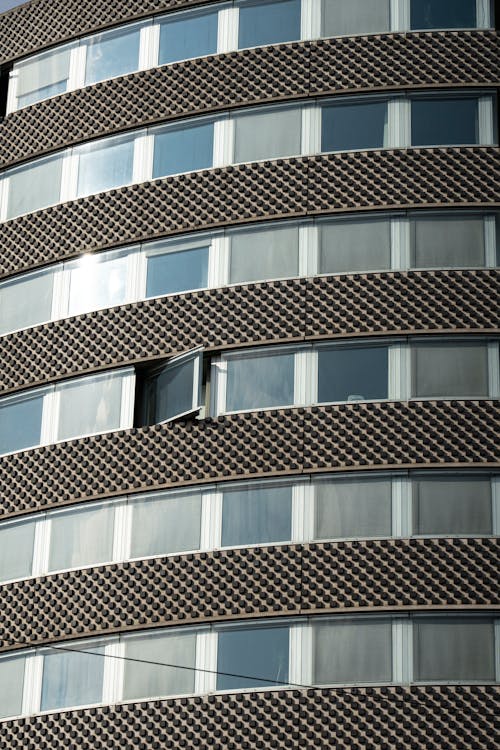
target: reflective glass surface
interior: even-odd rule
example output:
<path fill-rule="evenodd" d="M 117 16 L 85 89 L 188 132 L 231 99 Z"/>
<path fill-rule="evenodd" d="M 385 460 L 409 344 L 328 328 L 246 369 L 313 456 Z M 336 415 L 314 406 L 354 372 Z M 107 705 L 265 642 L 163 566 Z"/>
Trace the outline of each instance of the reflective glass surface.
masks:
<path fill-rule="evenodd" d="M 155 134 L 154 156 L 153 163 L 153 178 L 161 177 L 179 173 L 188 172 L 211 167 L 213 162 L 213 123 L 209 122 L 204 124 L 187 126 L 180 128 L 171 128 Z"/>
<path fill-rule="evenodd" d="M 250 629 L 230 629 L 219 632 L 218 639 L 217 670 L 217 690 L 224 690 L 260 687 L 271 688 L 288 682 L 289 646 L 289 627 L 281 627 L 269 628 L 262 627 Z"/>
<path fill-rule="evenodd" d="M 424 268 L 480 267 L 485 265 L 484 222 L 481 217 L 450 216 L 446 217 L 430 217 L 413 218 L 410 223 L 411 231 L 411 267 Z"/>
<path fill-rule="evenodd" d="M 391 481 L 377 478 L 369 480 L 356 479 L 352 480 L 320 481 L 316 486 L 315 535 L 316 539 L 339 538 L 365 538 L 381 536 L 390 536 L 392 527 Z"/>
<path fill-rule="evenodd" d="M 168 365 L 152 376 L 146 382 L 144 407 L 146 419 L 146 424 L 156 424 L 169 419 L 177 415 L 193 411 L 193 384 L 195 359 L 189 358 L 173 365 Z"/>
<path fill-rule="evenodd" d="M 476 25 L 476 0 L 411 0 L 411 8 L 410 23 L 411 29 L 440 29 L 463 28 L 474 28 Z"/>
<path fill-rule="evenodd" d="M 35 395 L 35 396 L 14 400 L 4 403 L 0 403 L 0 455 L 6 453 L 40 445 L 43 403 L 43 395 Z"/>
<path fill-rule="evenodd" d="M 230 263 L 229 279 L 230 283 L 293 277 L 298 275 L 298 227 L 287 227 L 268 230 L 236 233 L 231 238 Z"/>
<path fill-rule="evenodd" d="M 51 319 L 53 286 L 54 275 L 52 270 L 48 270 L 25 275 L 17 280 L 8 281 L 0 284 L 0 334 L 6 333 L 45 322 Z"/>
<path fill-rule="evenodd" d="M 70 275 L 70 281 L 68 315 L 77 315 L 85 312 L 122 304 L 126 301 L 127 285 L 128 257 L 124 255 L 113 257 L 108 254 L 102 256 L 96 255 L 85 255 L 77 261 L 66 265 L 65 269 Z"/>
<path fill-rule="evenodd" d="M 387 140 L 387 101 L 328 105 L 322 108 L 322 139 L 321 148 L 323 152 L 380 148 L 385 147 Z"/>
<path fill-rule="evenodd" d="M 322 36 L 354 35 L 370 33 L 377 33 L 388 31 L 390 27 L 390 0 L 343 0 L 322 0 Z"/>
<path fill-rule="evenodd" d="M 347 619 L 313 624 L 314 659 L 313 680 L 315 684 L 326 684 L 368 682 L 389 682 L 392 678 L 392 639 L 391 622 L 387 620 L 364 620 Z"/>
<path fill-rule="evenodd" d="M 174 250 L 168 252 L 148 255 L 147 262 L 146 296 L 148 297 L 179 293 L 183 291 L 206 288 L 208 284 L 208 268 L 209 246 L 201 246 L 193 248 Z"/>
<path fill-rule="evenodd" d="M 234 161 L 239 163 L 301 154 L 301 112 L 299 108 L 286 109 L 236 116 L 235 121 L 235 134 Z"/>
<path fill-rule="evenodd" d="M 0 526 L 0 581 L 6 581 L 12 579 L 30 576 L 32 571 L 33 549 L 35 529 L 35 521 L 29 520 Z"/>
<path fill-rule="evenodd" d="M 60 394 L 60 406 L 57 430 L 57 440 L 63 440 L 120 428 L 122 385 L 122 376 L 114 374 L 92 378 L 79 379 L 65 384 L 59 388 Z"/>
<path fill-rule="evenodd" d="M 436 478 L 414 480 L 412 484 L 413 496 L 413 534 L 488 534 L 492 532 L 492 517 L 491 484 L 488 478 L 473 479 L 464 477 L 458 477 L 454 479 Z"/>
<path fill-rule="evenodd" d="M 85 79 L 85 86 L 99 81 L 118 76 L 125 75 L 138 69 L 140 36 L 140 26 L 132 27 L 96 35 L 91 37 L 86 44 L 87 49 Z"/>
<path fill-rule="evenodd" d="M 340 346 L 329 348 L 318 348 L 318 403 L 325 402 L 376 399 L 386 399 L 388 394 L 388 351 L 386 347 L 345 347 Z"/>
<path fill-rule="evenodd" d="M 240 3 L 238 48 L 243 48 L 296 40 L 300 38 L 301 14 L 301 0 L 256 0 Z"/>
<path fill-rule="evenodd" d="M 59 202 L 61 193 L 62 155 L 55 156 L 36 161 L 24 167 L 6 173 L 9 179 L 7 215 L 7 219 L 44 208 Z"/>
<path fill-rule="evenodd" d="M 217 45 L 218 13 L 210 10 L 206 12 L 184 13 L 163 19 L 160 23 L 160 36 L 159 65 L 165 64 L 186 59 L 217 53 Z"/>
<path fill-rule="evenodd" d="M 89 643 L 79 647 L 68 645 L 75 651 L 46 652 L 44 656 L 41 703 L 41 711 L 97 703 L 102 701 L 102 695 L 104 664 L 104 647 Z M 79 653 L 80 649 L 93 653 Z"/>
<path fill-rule="evenodd" d="M 51 514 L 49 570 L 61 570 L 79 566 L 86 566 L 110 561 L 113 557 L 114 508 L 108 505 L 99 507 L 61 513 Z"/>
<path fill-rule="evenodd" d="M 440 99 L 435 97 L 427 99 L 423 98 L 414 99 L 411 103 L 411 146 L 470 145 L 479 144 L 478 105 L 478 100 L 474 98 L 446 98 Z"/>
<path fill-rule="evenodd" d="M 201 494 L 194 494 L 174 496 L 155 496 L 143 501 L 137 501 L 133 503 L 133 513 L 131 551 L 132 557 L 145 557 L 158 554 L 166 554 L 199 549 L 201 528 Z"/>
<path fill-rule="evenodd" d="M 5 658 L 0 659 L 0 718 L 19 715 L 22 711 L 22 706 L 24 679 L 25 657 L 19 657 Z"/>
<path fill-rule="evenodd" d="M 78 175 L 77 197 L 98 193 L 131 183 L 133 174 L 134 144 L 134 136 L 124 138 L 112 139 L 80 147 L 76 150 L 79 156 Z"/>
<path fill-rule="evenodd" d="M 426 397 L 486 397 L 488 393 L 488 361 L 486 345 L 470 343 L 452 344 L 444 342 L 440 344 L 415 344 L 412 348 L 413 365 L 412 370 L 412 395 Z"/>
<path fill-rule="evenodd" d="M 233 546 L 285 541 L 291 540 L 292 486 L 277 487 L 267 486 L 244 489 L 236 489 L 225 491 L 223 495 L 222 524 L 222 546 Z"/>
<path fill-rule="evenodd" d="M 227 378 L 226 411 L 235 411 L 247 409 L 292 405 L 294 401 L 294 355 L 291 353 L 255 356 L 247 356 L 227 360 Z"/>
<path fill-rule="evenodd" d="M 125 640 L 125 669 L 123 698 L 126 700 L 136 698 L 156 697 L 194 693 L 195 683 L 196 637 L 194 633 L 181 634 L 174 633 L 154 634 Z"/>
<path fill-rule="evenodd" d="M 391 241 L 390 220 L 381 220 L 337 221 L 319 225 L 320 235 L 319 273 L 340 273 L 359 272 L 388 269 L 391 265 Z"/>

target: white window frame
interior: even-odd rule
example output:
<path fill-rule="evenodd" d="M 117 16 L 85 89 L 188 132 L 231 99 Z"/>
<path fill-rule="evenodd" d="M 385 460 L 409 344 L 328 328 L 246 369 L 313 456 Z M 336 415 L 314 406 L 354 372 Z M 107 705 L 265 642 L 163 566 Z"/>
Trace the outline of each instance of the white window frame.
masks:
<path fill-rule="evenodd" d="M 192 407 L 186 411 L 181 412 L 153 424 L 165 424 L 189 415 L 199 412 L 203 406 L 202 397 L 202 385 L 203 347 L 198 347 L 180 355 L 170 358 L 168 361 L 151 369 L 151 371 L 146 375 L 145 382 L 154 377 L 161 372 L 174 367 L 189 360 L 193 360 Z"/>

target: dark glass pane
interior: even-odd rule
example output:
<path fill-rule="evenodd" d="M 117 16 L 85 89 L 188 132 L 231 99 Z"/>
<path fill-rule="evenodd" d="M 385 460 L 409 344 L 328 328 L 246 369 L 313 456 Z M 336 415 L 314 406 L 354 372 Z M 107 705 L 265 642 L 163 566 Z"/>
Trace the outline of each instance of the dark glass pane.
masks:
<path fill-rule="evenodd" d="M 430 29 L 471 28 L 476 27 L 476 0 L 411 0 L 411 18 L 410 23 L 411 29 Z"/>
<path fill-rule="evenodd" d="M 322 108 L 322 143 L 321 148 L 322 152 L 349 150 L 379 148 L 384 147 L 387 122 L 387 102 L 374 102 L 372 103 L 362 103 L 331 105 Z"/>
<path fill-rule="evenodd" d="M 273 2 L 266 0 L 262 2 L 253 2 L 245 3 L 240 6 L 239 21 L 239 39 L 238 44 L 239 48 L 258 46 L 296 40 L 300 38 L 301 16 L 301 0 L 280 0 Z"/>
<path fill-rule="evenodd" d="M 322 481 L 316 485 L 315 539 L 340 538 L 390 536 L 392 524 L 391 505 L 391 481 L 383 479 L 361 480 Z"/>
<path fill-rule="evenodd" d="M 390 621 L 346 620 L 321 624 L 316 622 L 313 627 L 314 639 L 314 671 L 313 680 L 314 684 L 354 683 L 359 682 L 389 682 L 392 677 L 392 638 Z"/>
<path fill-rule="evenodd" d="M 160 22 L 160 40 L 159 65 L 165 64 L 190 58 L 212 54 L 217 51 L 217 36 L 218 16 L 217 12 L 211 11 L 205 13 L 186 13 Z"/>
<path fill-rule="evenodd" d="M 441 344 L 420 344 L 412 346 L 412 395 L 426 397 L 486 397 L 488 393 L 488 372 L 487 349 L 483 344 L 468 344 L 464 343 L 455 345 L 443 343 Z"/>
<path fill-rule="evenodd" d="M 226 410 L 230 411 L 277 406 L 285 406 L 294 404 L 294 354 L 276 354 L 230 359 L 227 363 L 227 379 Z"/>
<path fill-rule="evenodd" d="M 146 402 L 147 423 L 152 424 L 161 422 L 177 415 L 191 411 L 193 407 L 193 379 L 194 359 L 188 360 L 166 367 L 150 380 L 146 389 Z"/>
<path fill-rule="evenodd" d="M 482 218 L 476 217 L 444 217 L 415 218 L 411 220 L 411 266 L 419 268 L 449 268 L 466 266 L 484 266 L 485 262 L 484 233 L 484 223 Z"/>
<path fill-rule="evenodd" d="M 448 98 L 444 99 L 416 99 L 411 102 L 411 142 L 413 146 L 466 145 L 478 143 L 478 102 L 476 98 L 458 99 Z"/>
<path fill-rule="evenodd" d="M 149 256 L 147 260 L 147 273 L 146 296 L 156 296 L 180 292 L 193 289 L 206 288 L 208 281 L 208 260 L 209 250 L 208 246 Z"/>
<path fill-rule="evenodd" d="M 16 451 L 35 446 L 40 445 L 43 402 L 43 395 L 9 403 L 4 405 L 0 404 L 0 454 Z"/>
<path fill-rule="evenodd" d="M 320 225 L 320 252 L 319 273 L 362 272 L 390 268 L 391 260 L 390 220 L 383 220 L 337 221 Z"/>
<path fill-rule="evenodd" d="M 388 352 L 386 347 L 335 347 L 330 349 L 321 347 L 318 351 L 318 402 L 376 399 L 382 399 L 387 398 L 388 390 Z"/>
<path fill-rule="evenodd" d="M 211 167 L 213 160 L 213 122 L 204 124 L 187 126 L 181 129 L 170 129 L 155 135 L 153 178 L 161 177 L 179 173 L 192 171 Z"/>
<path fill-rule="evenodd" d="M 222 518 L 222 546 L 244 545 L 291 540 L 291 532 L 292 486 L 285 487 L 262 487 L 251 489 L 232 490 L 224 492 Z"/>
<path fill-rule="evenodd" d="M 479 479 L 461 478 L 451 479 L 436 478 L 413 481 L 413 534 L 487 534 L 492 532 L 491 484 L 488 478 Z"/>
<path fill-rule="evenodd" d="M 221 631 L 218 636 L 217 681 L 217 690 L 224 690 L 259 687 L 273 687 L 277 683 L 285 685 L 288 681 L 289 649 L 289 629 L 284 626 L 274 628 L 259 628 L 242 630 L 238 629 Z M 227 674 L 238 675 L 233 677 Z"/>

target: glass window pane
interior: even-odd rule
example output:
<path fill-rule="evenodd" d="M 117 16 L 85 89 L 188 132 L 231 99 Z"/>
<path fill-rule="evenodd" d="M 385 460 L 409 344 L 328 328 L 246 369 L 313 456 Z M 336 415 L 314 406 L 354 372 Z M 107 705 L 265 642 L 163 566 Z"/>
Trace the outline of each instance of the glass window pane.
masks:
<path fill-rule="evenodd" d="M 146 424 L 156 424 L 179 415 L 193 411 L 196 406 L 193 402 L 193 385 L 195 369 L 199 358 L 188 358 L 177 363 L 168 365 L 147 380 L 144 391 L 145 402 L 144 407 Z"/>
<path fill-rule="evenodd" d="M 0 0 L 0 13 L 2 13 L 17 6 L 21 5 L 27 2 L 29 0 Z"/>
<path fill-rule="evenodd" d="M 147 270 L 146 293 L 147 297 L 179 293 L 184 291 L 204 288 L 208 287 L 208 269 L 209 245 L 184 249 L 179 249 L 159 254 L 149 255 L 147 259 Z"/>
<path fill-rule="evenodd" d="M 414 679 L 418 681 L 451 680 L 463 681 L 474 680 L 495 680 L 493 620 L 483 618 L 443 618 L 415 618 L 413 624 L 414 644 Z"/>
<path fill-rule="evenodd" d="M 235 163 L 297 155 L 301 154 L 301 109 L 290 109 L 270 111 L 257 114 L 235 116 L 235 154 L 234 159 Z"/>
<path fill-rule="evenodd" d="M 492 511 L 491 486 L 489 478 L 475 479 L 458 477 L 454 479 L 435 478 L 418 480 L 412 482 L 413 502 L 413 534 L 485 534 L 492 533 Z"/>
<path fill-rule="evenodd" d="M 122 139 L 111 139 L 106 142 L 100 142 L 79 147 L 76 151 L 79 157 L 78 162 L 78 180 L 77 197 L 94 194 L 131 183 L 133 178 L 134 136 L 130 136 Z"/>
<path fill-rule="evenodd" d="M 373 347 L 369 346 L 361 347 L 338 346 L 330 348 L 318 348 L 318 402 L 347 401 L 353 400 L 384 399 L 388 397 L 388 347 Z"/>
<path fill-rule="evenodd" d="M 0 582 L 23 577 L 30 576 L 32 571 L 33 552 L 35 528 L 35 521 L 30 520 L 9 524 L 4 524 L 0 525 Z"/>
<path fill-rule="evenodd" d="M 139 500 L 133 503 L 132 539 L 131 544 L 131 555 L 135 558 L 174 553 L 199 549 L 200 545 L 201 521 L 201 497 L 198 493 L 175 496 L 161 495 L 154 495 L 146 500 Z"/>
<path fill-rule="evenodd" d="M 456 345 L 444 343 L 440 344 L 418 344 L 412 346 L 412 395 L 426 397 L 486 397 L 488 393 L 488 373 L 487 350 L 486 345 L 463 343 Z"/>
<path fill-rule="evenodd" d="M 181 60 L 213 54 L 217 51 L 218 12 L 212 10 L 206 12 L 183 13 L 160 21 L 160 35 L 159 66 Z"/>
<path fill-rule="evenodd" d="M 71 47 L 66 47 L 61 50 L 50 52 L 14 66 L 14 73 L 17 77 L 17 107 L 23 107 L 66 91 L 70 63 Z"/>
<path fill-rule="evenodd" d="M 321 148 L 323 152 L 380 148 L 387 146 L 387 102 L 381 101 L 373 102 L 329 105 L 322 108 L 322 143 Z"/>
<path fill-rule="evenodd" d="M 315 537 L 316 539 L 390 536 L 392 528 L 391 511 L 391 480 L 379 478 L 369 480 L 351 479 L 317 482 L 316 487 Z"/>
<path fill-rule="evenodd" d="M 231 238 L 230 263 L 229 283 L 282 278 L 288 278 L 298 275 L 298 226 L 267 230 L 235 233 Z"/>
<path fill-rule="evenodd" d="M 91 565 L 111 561 L 113 557 L 114 506 L 109 505 L 100 507 L 61 513 L 50 514 L 51 521 L 49 570 L 61 570 L 79 566 Z"/>
<path fill-rule="evenodd" d="M 62 164 L 62 154 L 37 161 L 11 172 L 6 173 L 9 179 L 7 215 L 8 219 L 27 213 L 33 212 L 51 205 L 57 204 L 60 200 Z"/>
<path fill-rule="evenodd" d="M 244 48 L 297 40 L 300 38 L 301 16 L 301 0 L 261 0 L 256 2 L 248 2 L 240 4 L 239 19 L 239 31 L 238 48 Z"/>
<path fill-rule="evenodd" d="M 142 637 L 125 639 L 125 670 L 123 696 L 125 700 L 137 698 L 158 697 L 193 693 L 195 685 L 196 641 L 196 634 L 192 632 L 184 634 L 171 633 L 147 635 Z M 157 661 L 161 664 L 152 664 Z"/>
<path fill-rule="evenodd" d="M 476 0 L 411 0 L 411 8 L 410 25 L 411 29 L 440 29 L 463 28 L 472 28 L 476 27 Z"/>
<path fill-rule="evenodd" d="M 41 440 L 41 430 L 43 403 L 43 394 L 33 396 L 10 401 L 4 404 L 0 403 L 0 454 L 21 450 L 39 445 Z"/>
<path fill-rule="evenodd" d="M 431 99 L 414 99 L 411 103 L 411 145 L 416 146 L 466 145 L 479 144 L 478 109 L 478 100 L 474 98 L 446 98 L 442 99 L 433 98 Z"/>
<path fill-rule="evenodd" d="M 337 221 L 319 225 L 320 231 L 320 249 L 319 272 L 324 273 L 360 272 L 389 269 L 391 264 L 390 220 L 381 220 Z"/>
<path fill-rule="evenodd" d="M 213 122 L 205 122 L 205 124 L 186 126 L 179 128 L 170 128 L 162 132 L 155 133 L 154 142 L 153 179 L 174 174 L 209 168 L 213 165 Z"/>
<path fill-rule="evenodd" d="M 77 315 L 89 311 L 126 303 L 127 285 L 127 276 L 129 256 L 125 254 L 112 257 L 107 254 L 105 256 L 93 255 L 86 255 L 76 261 L 65 265 L 65 270 L 70 276 L 68 315 Z"/>
<path fill-rule="evenodd" d="M 22 703 L 24 680 L 25 657 L 17 657 L 0 658 L 0 718 L 20 715 L 22 711 Z"/>
<path fill-rule="evenodd" d="M 290 353 L 249 356 L 227 360 L 226 411 L 232 411 L 275 406 L 285 406 L 294 404 L 294 354 Z"/>
<path fill-rule="evenodd" d="M 53 284 L 54 273 L 50 270 L 25 275 L 16 280 L 8 281 L 0 284 L 0 334 L 12 331 L 46 322 L 51 319 Z"/>
<path fill-rule="evenodd" d="M 55 651 L 46 652 L 44 656 L 42 684 L 41 711 L 97 703 L 102 701 L 104 662 L 104 647 L 89 643 L 79 648 L 93 653 L 79 653 L 75 645 L 67 646 L 75 650 L 56 653 Z"/>
<path fill-rule="evenodd" d="M 287 684 L 288 680 L 289 660 L 289 627 L 266 627 L 250 629 L 230 629 L 219 632 L 218 637 L 217 672 L 217 690 L 237 690 L 243 688 L 266 687 L 272 687 L 278 684 Z"/>
<path fill-rule="evenodd" d="M 318 685 L 325 684 L 368 682 L 389 682 L 392 678 L 392 641 L 391 622 L 387 620 L 362 620 L 347 619 L 313 624 L 313 682 Z"/>
<path fill-rule="evenodd" d="M 341 0 L 322 0 L 322 36 L 328 37 L 342 35 L 353 35 L 388 31 L 390 27 L 390 0 Z"/>
<path fill-rule="evenodd" d="M 291 539 L 292 485 L 280 487 L 276 486 L 265 486 L 246 489 L 236 489 L 223 491 L 222 524 L 222 546 L 232 546 L 287 541 Z"/>
<path fill-rule="evenodd" d="M 444 217 L 412 218 L 411 223 L 411 266 L 418 268 L 446 268 L 474 266 L 478 267 L 485 266 L 484 220 L 479 217 L 462 217 Z"/>
<path fill-rule="evenodd" d="M 116 374 L 76 380 L 58 387 L 60 394 L 60 409 L 57 430 L 57 440 L 64 440 L 85 435 L 118 429 L 120 424 L 123 376 Z"/>
<path fill-rule="evenodd" d="M 138 69 L 140 36 L 140 26 L 136 26 L 115 31 L 93 36 L 85 42 L 86 54 L 85 86 L 99 81 L 127 74 Z"/>

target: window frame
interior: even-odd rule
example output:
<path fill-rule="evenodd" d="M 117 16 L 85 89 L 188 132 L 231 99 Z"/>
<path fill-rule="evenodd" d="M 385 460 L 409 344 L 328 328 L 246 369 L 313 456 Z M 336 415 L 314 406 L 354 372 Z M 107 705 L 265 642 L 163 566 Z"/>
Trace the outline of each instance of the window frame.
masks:
<path fill-rule="evenodd" d="M 204 406 L 202 396 L 202 376 L 204 347 L 197 347 L 180 355 L 172 357 L 166 361 L 151 368 L 147 372 L 143 380 L 141 388 L 142 393 L 139 397 L 141 400 L 141 410 L 144 414 L 146 407 L 145 399 L 146 397 L 145 390 L 147 382 L 155 378 L 160 374 L 164 372 L 188 361 L 193 359 L 192 400 L 191 408 L 159 421 L 152 422 L 151 425 L 159 425 L 168 423 L 191 415 L 195 415 L 200 413 Z"/>

